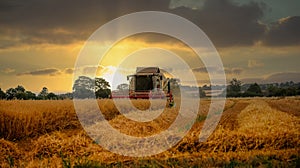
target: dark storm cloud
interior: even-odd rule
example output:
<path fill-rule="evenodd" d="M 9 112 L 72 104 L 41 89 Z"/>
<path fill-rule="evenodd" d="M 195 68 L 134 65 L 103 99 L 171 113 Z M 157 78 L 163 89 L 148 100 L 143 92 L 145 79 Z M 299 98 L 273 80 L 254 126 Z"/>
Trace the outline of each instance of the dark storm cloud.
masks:
<path fill-rule="evenodd" d="M 95 30 L 105 23 L 115 18 L 129 13 L 148 10 L 163 11 L 177 14 L 191 21 L 200 27 L 208 36 L 217 47 L 221 47 L 251 45 L 263 38 L 266 27 L 258 22 L 263 16 L 264 5 L 252 2 L 252 3 L 241 5 L 235 4 L 229 0 L 210 0 L 206 1 L 201 9 L 195 10 L 185 7 L 180 7 L 172 9 L 169 8 L 170 0 L 91 0 L 87 1 L 83 0 L 29 0 L 25 1 L 17 0 L 1 0 L 0 5 L 0 48 L 7 48 L 13 46 L 25 44 L 39 44 L 43 43 L 58 44 L 67 44 L 82 40 L 86 40 Z M 148 34 L 137 38 L 149 42 L 172 42 L 172 38 L 163 38 L 159 36 L 152 36 Z M 270 30 L 269 36 L 272 38 L 274 33 Z"/>
<path fill-rule="evenodd" d="M 239 45 L 252 45 L 255 41 L 259 40 L 264 33 L 265 29 L 265 25 L 258 24 L 258 20 L 263 16 L 263 10 L 260 4 L 256 3 L 252 3 L 245 5 L 240 6 L 236 4 L 234 4 L 228 0 L 207 0 L 203 6 L 202 10 L 193 10 L 183 7 L 174 9 L 175 13 L 189 19 L 199 26 L 208 36 L 216 46 L 223 47 Z"/>
<path fill-rule="evenodd" d="M 209 66 L 211 67 L 206 67 L 202 66 L 204 67 L 197 67 L 192 69 L 194 72 L 205 73 L 209 72 L 207 71 L 214 73 L 218 72 L 220 69 L 219 67 Z"/>
<path fill-rule="evenodd" d="M 276 46 L 295 45 L 299 45 L 300 43 L 300 16 L 293 16 L 295 17 L 290 17 L 282 19 L 275 23 L 271 25 L 270 31 L 268 32 L 264 41 L 265 45 Z"/>
<path fill-rule="evenodd" d="M 1 23 L 7 23 L 14 26 L 24 26 L 28 28 L 32 27 L 37 28 L 45 29 L 58 28 L 65 28 L 79 30 L 83 28 L 87 28 L 92 30 L 105 23 L 110 20 L 122 15 L 133 12 L 147 10 L 164 10 L 168 7 L 169 1 L 167 0 L 129 0 L 125 1 L 121 0 L 88 0 L 90 1 L 82 0 L 63 0 L 65 1 L 57 0 L 30 0 L 24 1 L 18 0 L 20 1 L 12 1 L 16 7 L 12 9 L 5 11 L 1 12 L 2 16 Z M 11 1 L 10 0 L 6 0 L 8 5 Z"/>
<path fill-rule="evenodd" d="M 223 70 L 221 68 L 223 67 L 219 67 L 211 66 L 209 67 L 202 67 L 192 68 L 193 72 L 204 73 L 220 73 L 225 72 L 227 74 L 231 74 L 238 75 L 242 73 L 243 71 L 243 69 L 238 67 L 234 68 L 232 68 L 224 67 Z"/>
<path fill-rule="evenodd" d="M 0 48 L 5 48 L 16 45 L 23 44 L 38 44 L 42 43 L 61 44 L 66 44 L 81 40 L 86 40 L 98 27 L 111 20 L 119 16 L 133 12 L 147 10 L 166 10 L 170 1 L 154 0 L 149 1 L 145 0 L 130 0 L 126 1 L 120 0 L 91 0 L 87 1 L 83 0 L 45 0 L 41 1 L 39 0 L 15 1 L 7 0 L 0 3 L 0 9 L 4 8 L 7 10 L 0 10 L 0 37 L 5 36 L 10 38 L 8 41 L 7 38 L 1 38 L 0 43 Z"/>
<path fill-rule="evenodd" d="M 208 36 L 217 47 L 240 46 L 251 45 L 260 40 L 264 34 L 266 29 L 265 25 L 259 23 L 258 21 L 262 18 L 263 14 L 264 5 L 262 4 L 252 2 L 251 4 L 241 5 L 235 4 L 228 0 L 207 0 L 204 4 L 201 10 L 195 10 L 185 7 L 180 7 L 173 9 L 167 9 L 166 11 L 176 14 L 185 18 L 191 21 L 200 27 Z M 162 39 L 168 42 L 173 40 L 165 36 L 153 35 L 149 35 L 139 35 L 148 42 L 158 42 Z"/>
<path fill-rule="evenodd" d="M 0 1 L 0 11 L 5 11 L 10 10 L 16 7 L 18 7 L 17 3 L 14 3 L 16 2 L 12 0 L 10 1 Z"/>
<path fill-rule="evenodd" d="M 66 68 L 64 71 L 65 74 L 73 74 L 74 70 L 73 68 Z"/>
<path fill-rule="evenodd" d="M 47 69 L 42 69 L 31 71 L 20 73 L 17 74 L 17 76 L 32 75 L 32 76 L 47 75 L 54 76 L 58 74 L 60 74 L 60 70 L 55 68 L 45 68 Z"/>
<path fill-rule="evenodd" d="M 66 68 L 63 70 L 61 70 L 57 68 L 46 68 L 42 69 L 35 70 L 19 73 L 16 75 L 18 76 L 23 76 L 27 75 L 36 76 L 54 76 L 64 74 L 70 75 L 68 74 L 73 74 L 73 71 L 75 71 L 71 68 Z"/>

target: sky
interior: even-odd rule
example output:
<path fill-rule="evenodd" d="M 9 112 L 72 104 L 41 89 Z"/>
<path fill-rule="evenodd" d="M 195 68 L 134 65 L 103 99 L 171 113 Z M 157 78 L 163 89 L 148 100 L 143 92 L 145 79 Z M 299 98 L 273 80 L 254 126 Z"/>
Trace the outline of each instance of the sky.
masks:
<path fill-rule="evenodd" d="M 300 1 L 295 0 L 161 0 L 55 0 L 0 0 L 0 86 L 3 90 L 20 85 L 31 91 L 38 92 L 45 86 L 51 91 L 58 93 L 70 92 L 72 88 L 74 65 L 79 54 L 86 41 L 99 27 L 116 18 L 133 12 L 144 11 L 162 11 L 172 13 L 188 19 L 204 31 L 216 48 L 222 60 L 227 79 L 238 78 L 244 83 L 250 83 L 254 82 L 263 83 L 293 81 L 300 82 Z M 122 81 L 128 74 L 133 73 L 136 66 L 158 65 L 168 71 L 175 73 L 176 61 L 164 67 L 164 62 L 170 62 L 169 54 L 177 54 L 189 64 L 200 85 L 209 83 L 207 68 L 218 73 L 218 67 L 204 67 L 200 60 L 196 63 L 196 55 L 190 48 L 177 39 L 163 35 L 151 33 L 145 33 L 126 38 L 116 44 L 97 67 L 93 66 L 87 67 L 81 71 L 88 73 L 98 68 L 97 75 L 111 81 L 114 75 Z M 94 46 L 95 51 L 105 45 L 105 41 Z M 159 61 L 151 62 L 149 58 Z M 153 48 L 151 52 L 145 48 Z"/>

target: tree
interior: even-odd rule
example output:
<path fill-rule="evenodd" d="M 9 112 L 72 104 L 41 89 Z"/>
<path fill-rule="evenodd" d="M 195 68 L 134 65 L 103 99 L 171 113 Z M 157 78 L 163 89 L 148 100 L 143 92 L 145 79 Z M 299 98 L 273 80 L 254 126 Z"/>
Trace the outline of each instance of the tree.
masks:
<path fill-rule="evenodd" d="M 275 94 L 277 94 L 279 89 L 278 88 L 278 87 L 272 85 L 268 87 L 267 91 L 267 93 L 268 91 L 267 96 L 272 97 L 277 95 Z"/>
<path fill-rule="evenodd" d="M 180 96 L 181 92 L 180 89 L 181 85 L 180 84 L 180 79 L 176 78 L 171 78 L 169 79 L 170 87 L 171 91 L 173 95 L 178 96 Z M 166 84 L 167 86 L 167 83 Z"/>
<path fill-rule="evenodd" d="M 20 100 L 23 99 L 21 100 L 26 100 L 27 99 L 26 96 L 25 90 L 26 91 L 24 87 L 20 85 L 18 85 L 15 89 L 16 92 L 15 97 L 16 98 Z"/>
<path fill-rule="evenodd" d="M 19 85 L 15 88 L 10 88 L 7 90 L 6 91 L 6 99 L 10 100 L 14 99 L 25 100 L 32 99 L 36 99 L 36 95 L 30 91 L 26 91 L 26 90 L 23 86 Z"/>
<path fill-rule="evenodd" d="M 204 91 L 200 86 L 199 88 L 199 92 L 200 98 L 206 97 L 206 93 Z"/>
<path fill-rule="evenodd" d="M 79 78 L 74 82 L 73 89 L 73 97 L 76 98 L 81 99 L 88 98 L 92 98 L 94 97 L 95 81 L 92 79 L 88 77 L 84 76 L 79 76 Z"/>
<path fill-rule="evenodd" d="M 26 91 L 25 93 L 26 95 L 26 99 L 29 100 L 33 100 L 37 98 L 35 93 L 34 93 L 30 91 Z"/>
<path fill-rule="evenodd" d="M 23 86 L 19 85 L 14 89 L 18 92 L 25 92 L 25 88 Z"/>
<path fill-rule="evenodd" d="M 244 96 L 250 96 L 248 97 L 259 96 L 263 96 L 260 86 L 256 83 L 253 84 L 252 83 L 244 94 Z"/>
<path fill-rule="evenodd" d="M 289 96 L 293 96 L 297 95 L 297 91 L 296 87 L 290 86 L 287 88 L 286 89 L 286 95 Z"/>
<path fill-rule="evenodd" d="M 0 99 L 5 99 L 6 97 L 5 91 L 4 93 L 0 87 Z"/>
<path fill-rule="evenodd" d="M 73 94 L 71 93 L 66 93 L 58 95 L 58 99 L 62 99 L 60 100 L 67 99 L 73 99 Z"/>
<path fill-rule="evenodd" d="M 6 98 L 9 100 L 15 99 L 15 97 L 17 92 L 14 88 L 10 88 L 6 90 Z"/>
<path fill-rule="evenodd" d="M 48 95 L 48 88 L 47 87 L 43 87 L 41 91 L 38 96 L 39 99 L 46 100 Z"/>
<path fill-rule="evenodd" d="M 96 91 L 100 89 L 108 89 L 110 87 L 109 82 L 108 83 L 105 79 L 101 78 L 95 78 L 95 89 Z"/>
<path fill-rule="evenodd" d="M 240 81 L 235 78 L 233 78 L 230 82 L 230 84 L 227 88 L 227 96 L 230 97 L 236 97 L 240 96 L 241 88 L 241 81 Z"/>
<path fill-rule="evenodd" d="M 287 90 L 283 88 L 280 88 L 276 86 L 270 86 L 268 89 L 268 95 L 266 95 L 271 97 L 275 96 L 287 96 Z"/>
<path fill-rule="evenodd" d="M 299 85 L 296 89 L 296 95 L 300 95 L 300 82 Z"/>
<path fill-rule="evenodd" d="M 95 92 L 96 98 L 109 98 L 111 94 L 111 90 L 109 89 L 110 87 L 109 83 L 104 79 L 102 78 L 96 78 L 95 81 Z"/>
<path fill-rule="evenodd" d="M 235 78 L 233 78 L 230 82 L 229 89 L 230 91 L 239 92 L 241 91 L 241 81 L 240 81 Z"/>
<path fill-rule="evenodd" d="M 55 94 L 51 92 L 51 94 L 50 92 L 47 96 L 47 99 L 53 100 L 57 100 L 58 98 L 59 97 Z"/>
<path fill-rule="evenodd" d="M 129 89 L 129 85 L 126 83 L 121 83 L 123 84 L 119 84 L 117 87 L 117 90 L 122 91 L 128 91 Z"/>

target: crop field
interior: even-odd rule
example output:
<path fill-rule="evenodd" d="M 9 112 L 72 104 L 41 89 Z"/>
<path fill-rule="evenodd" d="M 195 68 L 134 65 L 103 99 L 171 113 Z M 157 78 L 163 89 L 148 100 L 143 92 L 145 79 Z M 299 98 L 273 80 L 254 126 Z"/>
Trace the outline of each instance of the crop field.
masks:
<path fill-rule="evenodd" d="M 227 99 L 223 113 L 217 127 L 205 142 L 198 141 L 200 133 L 207 116 L 210 105 L 210 99 L 201 99 L 198 113 L 196 119 L 187 135 L 173 147 L 166 151 L 152 156 L 144 157 L 132 157 L 115 154 L 97 144 L 88 135 L 82 127 L 76 114 L 72 100 L 24 100 L 0 101 L 0 167 L 120 167 L 227 167 L 300 167 L 300 98 L 295 96 L 290 98 L 277 98 Z M 154 120 L 146 122 L 135 122 L 119 112 L 113 100 L 98 100 L 98 105 L 106 121 L 97 121 L 94 128 L 103 126 L 103 122 L 108 122 L 115 129 L 124 134 L 137 137 L 143 137 L 158 134 L 167 129 L 174 121 L 178 115 L 179 105 L 172 108 L 167 108 Z M 132 100 L 132 104 L 138 109 L 146 113 L 150 105 L 148 100 Z M 125 104 L 120 104 L 120 108 L 124 109 L 130 115 L 133 109 Z M 152 111 L 159 110 L 159 104 L 154 104 Z M 156 144 L 152 143 L 151 149 L 156 150 Z M 93 118 L 85 118 L 84 120 L 92 122 Z M 177 138 L 175 135 L 166 138 Z"/>

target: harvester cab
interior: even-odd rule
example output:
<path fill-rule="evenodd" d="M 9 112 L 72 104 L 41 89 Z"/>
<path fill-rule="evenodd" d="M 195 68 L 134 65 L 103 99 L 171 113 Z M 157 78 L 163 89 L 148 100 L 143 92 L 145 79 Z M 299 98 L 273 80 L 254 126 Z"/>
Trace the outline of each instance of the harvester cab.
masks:
<path fill-rule="evenodd" d="M 158 67 L 137 67 L 136 72 L 135 74 L 127 76 L 127 80 L 129 81 L 129 98 L 134 99 L 162 99 L 166 98 L 168 102 L 168 106 L 170 107 L 174 106 L 174 100 L 171 89 L 170 83 L 170 79 L 165 77 L 165 76 Z"/>

